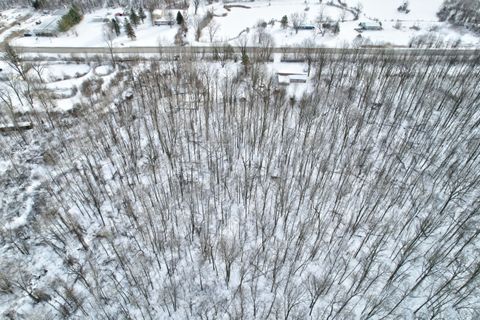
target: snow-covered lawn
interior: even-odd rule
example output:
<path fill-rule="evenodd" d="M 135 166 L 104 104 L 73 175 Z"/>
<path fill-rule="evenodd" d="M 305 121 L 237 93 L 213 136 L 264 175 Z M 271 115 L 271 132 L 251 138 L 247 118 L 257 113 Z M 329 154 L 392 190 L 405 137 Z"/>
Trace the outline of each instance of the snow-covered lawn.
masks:
<path fill-rule="evenodd" d="M 80 78 L 86 75 L 90 70 L 90 66 L 83 64 L 50 64 L 45 68 L 45 72 L 42 76 L 46 82 L 54 82 L 66 80 L 74 78 Z"/>
<path fill-rule="evenodd" d="M 248 28 L 253 30 L 261 22 L 274 22 L 274 27 L 268 26 L 268 29 L 279 34 L 282 33 L 286 34 L 286 32 L 281 32 L 280 20 L 285 16 L 290 19 L 292 14 L 304 15 L 306 19 L 303 19 L 304 24 L 315 25 L 318 15 L 322 12 L 325 17 L 329 17 L 334 21 L 339 20 L 343 17 L 346 20 L 353 20 L 353 15 L 349 12 L 340 8 L 318 3 L 307 4 L 303 1 L 298 0 L 294 1 L 271 1 L 273 2 L 261 1 L 251 2 L 239 4 L 228 4 L 226 10 L 221 2 L 205 9 L 208 10 L 213 10 L 215 16 L 213 20 L 219 27 L 214 39 L 216 41 L 227 41 L 237 37 L 243 31 Z M 209 42 L 208 30 L 204 30 L 204 34 L 201 39 L 202 42 Z M 302 35 L 295 37 L 290 37 L 293 42 L 303 37 Z"/>
<path fill-rule="evenodd" d="M 360 18 L 364 17 L 373 19 L 377 19 L 381 21 L 395 20 L 416 21 L 438 21 L 436 14 L 439 10 L 443 0 L 409 0 L 408 9 L 411 11 L 407 14 L 398 11 L 397 8 L 403 4 L 404 0 L 341 0 L 350 7 L 360 7 L 362 13 Z"/>
<path fill-rule="evenodd" d="M 110 65 L 100 65 L 102 66 L 98 66 L 94 69 L 94 73 L 98 76 L 105 76 L 111 74 L 114 70 L 114 68 Z"/>

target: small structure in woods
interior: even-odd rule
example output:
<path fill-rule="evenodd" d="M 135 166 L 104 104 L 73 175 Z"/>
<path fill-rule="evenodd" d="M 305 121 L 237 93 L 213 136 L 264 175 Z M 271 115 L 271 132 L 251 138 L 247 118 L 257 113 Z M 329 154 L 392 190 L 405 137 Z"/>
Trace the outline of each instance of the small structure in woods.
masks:
<path fill-rule="evenodd" d="M 0 125 L 0 133 L 5 133 L 17 131 L 22 131 L 29 130 L 33 128 L 33 124 L 30 122 L 15 122 L 17 123 L 1 124 Z"/>
<path fill-rule="evenodd" d="M 164 19 L 157 19 L 155 20 L 154 21 L 154 25 L 157 26 L 161 26 L 166 25 L 171 26 L 175 24 L 175 22 L 174 20 Z"/>
<path fill-rule="evenodd" d="M 283 85 L 288 85 L 292 83 L 306 83 L 309 76 L 305 73 L 290 73 L 278 72 L 277 75 L 278 84 Z"/>

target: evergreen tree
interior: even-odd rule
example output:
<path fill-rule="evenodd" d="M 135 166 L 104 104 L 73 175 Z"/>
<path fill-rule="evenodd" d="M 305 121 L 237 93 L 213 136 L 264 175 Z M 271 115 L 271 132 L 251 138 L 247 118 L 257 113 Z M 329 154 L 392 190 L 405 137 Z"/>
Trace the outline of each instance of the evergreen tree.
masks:
<path fill-rule="evenodd" d="M 139 9 L 138 13 L 138 17 L 139 17 L 142 23 L 144 23 L 145 18 L 146 20 L 146 15 L 142 6 Z"/>
<path fill-rule="evenodd" d="M 131 24 L 136 27 L 137 25 L 138 27 L 139 22 L 139 18 L 134 9 L 132 7 L 130 14 L 130 18 Z"/>
<path fill-rule="evenodd" d="M 245 74 L 246 73 L 248 73 L 248 67 L 250 63 L 249 57 L 246 52 L 247 51 L 242 50 L 241 62 L 244 67 Z"/>
<path fill-rule="evenodd" d="M 281 20 L 280 22 L 282 27 L 283 28 L 285 29 L 288 25 L 288 17 L 285 15 L 284 15 Z"/>
<path fill-rule="evenodd" d="M 82 20 L 83 16 L 79 9 L 79 8 L 74 5 L 73 5 L 66 15 L 64 15 L 58 23 L 59 31 L 64 32 L 68 30 L 73 26 L 77 24 Z"/>
<path fill-rule="evenodd" d="M 112 29 L 118 37 L 121 34 L 120 25 L 119 26 L 118 22 L 116 18 L 113 18 L 111 21 L 111 25 Z"/>
<path fill-rule="evenodd" d="M 184 21 L 184 18 L 180 11 L 178 11 L 177 14 L 176 18 L 177 24 L 182 25 L 183 25 Z"/>
<path fill-rule="evenodd" d="M 337 35 L 340 31 L 340 29 L 339 22 L 336 22 L 333 26 L 332 30 L 333 34 Z"/>
<path fill-rule="evenodd" d="M 32 4 L 32 5 L 35 10 L 39 10 L 43 8 L 44 6 L 44 1 L 42 0 L 34 0 Z"/>
<path fill-rule="evenodd" d="M 128 37 L 132 40 L 134 40 L 136 37 L 134 29 L 132 26 L 132 25 L 128 19 L 125 19 L 124 25 L 125 31 Z"/>

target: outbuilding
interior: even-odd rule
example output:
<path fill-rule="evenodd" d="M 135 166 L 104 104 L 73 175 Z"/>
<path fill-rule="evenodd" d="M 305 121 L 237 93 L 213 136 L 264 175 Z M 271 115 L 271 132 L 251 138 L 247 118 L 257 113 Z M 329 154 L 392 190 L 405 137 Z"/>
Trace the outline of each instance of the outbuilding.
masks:
<path fill-rule="evenodd" d="M 315 28 L 315 26 L 310 24 L 302 24 L 298 26 L 297 29 L 302 30 L 314 30 Z"/>
<path fill-rule="evenodd" d="M 381 22 L 373 21 L 368 21 L 366 22 L 360 22 L 359 25 L 360 28 L 359 29 L 366 31 L 375 31 L 382 30 L 383 28 Z"/>
<path fill-rule="evenodd" d="M 171 26 L 175 24 L 175 22 L 174 20 L 162 19 L 158 19 L 154 20 L 154 22 L 155 27 L 156 26 L 160 26 L 167 25 Z"/>

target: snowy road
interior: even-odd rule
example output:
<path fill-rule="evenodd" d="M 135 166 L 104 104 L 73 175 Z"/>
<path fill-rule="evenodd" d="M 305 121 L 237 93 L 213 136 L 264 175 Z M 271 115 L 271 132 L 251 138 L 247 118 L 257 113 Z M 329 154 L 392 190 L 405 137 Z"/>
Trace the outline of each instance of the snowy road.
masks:
<path fill-rule="evenodd" d="M 397 47 L 391 47 L 387 48 L 381 47 L 355 48 L 313 48 L 291 47 L 262 48 L 260 47 L 246 47 L 247 54 L 264 53 L 267 49 L 270 54 L 290 54 L 304 56 L 307 51 L 310 55 L 323 54 L 366 54 L 370 53 L 376 55 L 380 54 L 392 56 L 401 55 L 439 56 L 480 57 L 480 48 L 464 49 L 409 48 Z M 217 53 L 223 53 L 223 47 L 215 47 L 211 46 L 203 47 L 179 47 L 175 46 L 155 47 L 117 47 L 113 48 L 105 47 L 20 47 L 18 46 L 14 48 L 21 53 L 46 54 L 111 54 L 111 50 L 115 54 L 133 54 L 137 55 L 148 54 L 156 54 L 168 56 L 179 56 L 191 54 L 199 55 Z M 236 54 L 240 54 L 242 47 L 232 47 Z"/>

